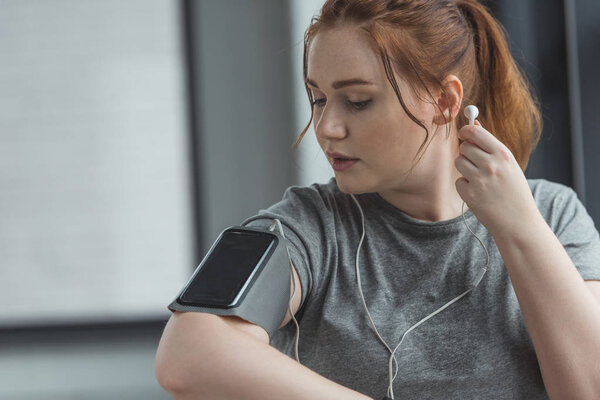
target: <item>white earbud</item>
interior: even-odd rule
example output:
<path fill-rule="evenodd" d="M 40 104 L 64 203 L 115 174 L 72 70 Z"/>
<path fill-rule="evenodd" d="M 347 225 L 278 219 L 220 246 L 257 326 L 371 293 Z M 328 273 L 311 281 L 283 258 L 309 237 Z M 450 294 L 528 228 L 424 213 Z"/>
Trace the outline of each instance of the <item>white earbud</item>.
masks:
<path fill-rule="evenodd" d="M 469 125 L 474 125 L 474 122 L 478 115 L 479 115 L 479 111 L 477 107 L 473 105 L 470 105 L 464 108 L 464 115 L 468 118 L 469 122 Z"/>

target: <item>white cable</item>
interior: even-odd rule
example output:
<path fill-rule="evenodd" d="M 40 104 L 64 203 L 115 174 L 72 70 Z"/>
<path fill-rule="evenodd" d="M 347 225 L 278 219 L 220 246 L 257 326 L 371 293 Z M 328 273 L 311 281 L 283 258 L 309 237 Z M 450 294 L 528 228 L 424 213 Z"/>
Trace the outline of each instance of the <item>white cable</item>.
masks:
<path fill-rule="evenodd" d="M 297 321 L 292 311 L 292 300 L 294 297 L 296 290 L 295 280 L 293 276 L 293 266 L 290 255 L 288 246 L 286 244 L 286 248 L 290 262 L 290 278 L 292 282 L 293 287 L 293 291 L 288 304 L 288 310 L 296 326 L 295 352 L 295 356 L 298 363 L 300 363 L 298 352 L 299 330 L 299 326 Z M 273 231 L 276 223 L 279 228 L 279 230 L 283 238 L 285 239 L 285 237 L 281 223 L 279 219 L 274 219 L 274 221 L 270 227 L 269 226 L 269 231 Z"/>
<path fill-rule="evenodd" d="M 463 202 L 461 210 L 464 223 L 467 228 L 475 237 L 483 247 L 485 251 L 487 259 L 486 264 L 482 269 L 469 289 L 414 325 L 405 332 L 393 352 L 381 337 L 378 332 L 367 308 L 362 291 L 360 279 L 359 266 L 359 254 L 365 233 L 364 222 L 364 214 L 360 205 L 353 194 L 350 194 L 357 205 L 361 214 L 363 233 L 357 250 L 356 263 L 356 272 L 360 295 L 366 312 L 376 334 L 380 341 L 381 341 L 391 354 L 389 364 L 389 379 L 390 381 L 387 394 L 391 399 L 394 399 L 393 390 L 393 384 L 398 372 L 398 365 L 394 354 L 408 333 L 426 321 L 445 309 L 458 300 L 463 297 L 478 285 L 487 270 L 489 263 L 489 254 L 486 247 L 483 243 L 468 226 L 464 214 L 464 200 Z M 392 378 L 392 369 L 393 371 L 392 359 L 396 365 L 396 371 Z"/>
<path fill-rule="evenodd" d="M 400 341 L 393 351 L 390 348 L 380 335 L 376 328 L 366 305 L 361 285 L 359 269 L 359 256 L 361 247 L 365 236 L 364 215 L 362 208 L 353 194 L 350 194 L 360 211 L 363 232 L 359 244 L 356 255 L 356 273 L 361 300 L 376 335 L 390 353 L 389 370 L 389 384 L 387 394 L 391 399 L 394 399 L 393 388 L 393 382 L 397 375 L 399 368 L 394 354 L 401 344 L 408 333 L 413 330 L 463 297 L 476 287 L 483 277 L 489 265 L 489 254 L 486 247 L 480 239 L 470 228 L 466 222 L 464 214 L 464 200 L 461 210 L 463 220 L 465 225 L 470 232 L 479 242 L 485 251 L 487 259 L 486 264 L 481 270 L 475 280 L 469 289 L 434 312 L 421 320 L 407 330 L 403 335 Z M 288 310 L 296 326 L 295 351 L 296 360 L 300 363 L 298 351 L 299 333 L 299 325 L 292 311 L 292 300 L 295 294 L 296 290 L 295 280 L 293 276 L 293 266 L 289 250 L 286 245 L 286 248 L 290 262 L 290 277 L 293 287 L 293 291 L 288 304 Z M 273 231 L 277 225 L 282 236 L 285 240 L 285 237 L 281 223 L 279 219 L 274 220 L 268 231 Z M 392 360 L 396 366 L 396 372 L 392 375 L 393 367 Z"/>
<path fill-rule="evenodd" d="M 365 235 L 364 220 L 364 215 L 362 209 L 360 205 L 353 194 L 350 194 L 351 196 L 358 206 L 361 215 L 362 227 L 362 234 L 357 251 L 356 260 L 356 274 L 358 282 L 359 287 L 359 291 L 363 305 L 376 335 L 378 338 L 392 355 L 390 359 L 390 365 L 391 363 L 392 357 L 397 367 L 397 362 L 394 356 L 392 351 L 385 341 L 381 337 L 377 330 L 373 321 L 371 317 L 365 302 L 361 287 L 360 275 L 359 270 L 359 254 L 362 243 Z M 390 387 L 393 380 L 391 374 L 391 366 L 390 368 L 389 373 Z M 388 386 L 388 396 L 390 391 Z"/>

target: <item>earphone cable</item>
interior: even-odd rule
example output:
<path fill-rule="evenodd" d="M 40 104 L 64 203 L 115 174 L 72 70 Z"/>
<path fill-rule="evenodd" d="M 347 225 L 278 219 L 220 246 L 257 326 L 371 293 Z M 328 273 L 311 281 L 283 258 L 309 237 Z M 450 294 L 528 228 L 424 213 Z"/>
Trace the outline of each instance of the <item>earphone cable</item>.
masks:
<path fill-rule="evenodd" d="M 400 341 L 393 351 L 389 347 L 377 330 L 366 305 L 361 285 L 359 269 L 359 257 L 360 251 L 365 235 L 364 214 L 359 203 L 353 194 L 349 194 L 357 205 L 361 215 L 362 233 L 356 255 L 356 273 L 359 289 L 360 297 L 369 320 L 378 338 L 386 348 L 390 354 L 390 359 L 388 367 L 388 372 L 389 384 L 387 394 L 391 399 L 394 399 L 393 388 L 393 383 L 397 375 L 399 369 L 397 361 L 394 354 L 401 344 L 408 333 L 413 330 L 463 297 L 476 287 L 483 277 L 489 266 L 489 254 L 486 247 L 478 236 L 471 230 L 466 221 L 464 209 L 465 204 L 464 200 L 461 209 L 463 221 L 469 231 L 478 241 L 483 248 L 486 254 L 486 264 L 480 271 L 474 282 L 469 289 L 434 312 L 421 320 L 407 330 L 403 335 Z M 290 278 L 292 282 L 293 290 L 292 294 L 288 303 L 288 311 L 296 326 L 295 349 L 295 354 L 296 360 L 300 363 L 298 351 L 299 333 L 299 325 L 292 311 L 292 300 L 296 291 L 296 287 L 295 280 L 293 276 L 292 262 L 289 250 L 286 245 L 287 252 L 290 263 Z M 273 231 L 277 225 L 282 236 L 285 240 L 285 235 L 281 223 L 279 219 L 275 219 L 268 230 Z M 396 369 L 392 375 L 393 363 L 395 363 Z"/>
<path fill-rule="evenodd" d="M 295 357 L 298 363 L 300 363 L 298 351 L 299 333 L 299 325 L 292 311 L 292 300 L 296 292 L 296 287 L 295 280 L 293 276 L 293 266 L 290 255 L 288 246 L 285 247 L 287 251 L 290 264 L 290 277 L 293 287 L 293 291 L 288 303 L 288 311 L 295 324 L 296 328 L 295 345 Z M 286 239 L 283 230 L 281 223 L 279 219 L 274 219 L 274 221 L 269 228 L 270 231 L 273 231 L 276 223 L 281 234 L 284 239 Z"/>
<path fill-rule="evenodd" d="M 394 400 L 393 389 L 393 382 L 397 375 L 399 368 L 394 354 L 408 333 L 426 321 L 442 311 L 466 295 L 479 284 L 489 265 L 489 254 L 486 247 L 476 234 L 471 230 L 466 222 L 464 207 L 465 203 L 464 200 L 461 209 L 463 221 L 469 231 L 479 242 L 483 248 L 486 254 L 486 265 L 480 271 L 474 282 L 469 289 L 434 312 L 421 320 L 407 330 L 403 335 L 400 341 L 392 352 L 389 347 L 381 337 L 378 332 L 367 308 L 362 291 L 358 264 L 359 266 L 358 258 L 363 239 L 365 235 L 364 220 L 364 214 L 359 203 L 353 194 L 349 194 L 357 205 L 361 215 L 363 232 L 357 251 L 356 262 L 356 269 L 357 279 L 359 287 L 359 291 L 363 305 L 370 321 L 377 336 L 391 354 L 389 364 L 389 378 L 390 382 L 388 388 L 387 395 Z M 396 364 L 396 372 L 392 375 L 393 366 L 392 361 Z"/>

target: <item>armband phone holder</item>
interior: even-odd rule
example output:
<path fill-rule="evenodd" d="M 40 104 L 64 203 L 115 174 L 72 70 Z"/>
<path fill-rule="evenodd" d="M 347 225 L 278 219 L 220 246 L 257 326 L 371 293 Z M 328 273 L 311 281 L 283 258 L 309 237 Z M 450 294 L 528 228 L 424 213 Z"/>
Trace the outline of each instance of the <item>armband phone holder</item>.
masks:
<path fill-rule="evenodd" d="M 279 232 L 250 227 L 234 226 L 226 229 L 221 233 L 178 296 L 168 307 L 171 311 L 196 312 L 205 312 L 223 316 L 232 315 L 263 327 L 271 338 L 285 317 L 290 298 L 290 262 L 284 239 Z"/>

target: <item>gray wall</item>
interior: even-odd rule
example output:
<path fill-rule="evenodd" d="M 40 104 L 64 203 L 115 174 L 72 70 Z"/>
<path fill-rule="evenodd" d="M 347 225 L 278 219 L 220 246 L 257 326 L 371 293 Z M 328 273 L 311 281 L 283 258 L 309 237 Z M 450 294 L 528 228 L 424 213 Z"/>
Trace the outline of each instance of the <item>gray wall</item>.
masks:
<path fill-rule="evenodd" d="M 155 288 L 167 288 L 172 277 L 187 278 L 192 257 L 190 224 L 189 167 L 185 149 L 188 136 L 184 108 L 179 4 L 170 0 L 0 0 L 0 255 L 0 400 L 56 399 L 170 399 L 154 379 L 154 356 L 163 323 L 141 323 L 146 317 L 167 318 L 166 305 L 182 282 L 178 282 L 160 296 Z M 154 270 L 163 278 L 151 279 Z M 139 322 L 106 323 L 115 320 Z"/>
<path fill-rule="evenodd" d="M 530 178 L 542 178 L 565 184 L 575 189 L 598 227 L 600 219 L 600 189 L 597 172 L 600 168 L 600 158 L 596 156 L 600 151 L 600 115 L 598 111 L 600 107 L 600 77 L 597 72 L 600 61 L 600 2 L 593 0 L 504 0 L 488 3 L 508 31 L 513 54 L 530 79 L 539 98 L 544 119 L 544 128 L 540 142 L 532 155 L 526 174 Z M 565 4 L 570 4 L 576 9 L 572 19 L 565 18 Z M 579 99 L 580 112 L 569 107 L 574 95 Z M 568 31 L 571 27 L 575 35 L 570 37 L 577 42 L 570 48 Z M 579 84 L 569 77 L 578 74 Z M 569 67 L 569 56 L 573 64 Z"/>
<path fill-rule="evenodd" d="M 195 85 L 198 101 L 195 109 L 199 139 L 199 178 L 202 182 L 200 196 L 204 214 L 202 228 L 202 255 L 206 252 L 221 231 L 229 226 L 237 225 L 260 209 L 281 200 L 284 190 L 295 181 L 291 146 L 295 137 L 291 75 L 291 47 L 287 1 L 278 0 L 246 1 L 222 1 L 202 0 L 190 2 L 194 29 L 192 33 Z"/>
<path fill-rule="evenodd" d="M 107 13 L 130 19 L 130 31 L 143 38 L 139 24 L 162 31 L 165 15 L 176 18 L 169 28 L 181 29 L 182 48 L 187 41 L 189 55 L 179 60 L 182 75 L 188 69 L 191 80 L 189 119 L 194 148 L 188 149 L 196 162 L 188 167 L 196 176 L 198 242 L 195 254 L 184 254 L 190 261 L 186 274 L 193 270 L 218 233 L 228 226 L 237 224 L 260 209 L 280 200 L 285 188 L 294 183 L 293 160 L 290 148 L 296 135 L 293 131 L 293 99 L 290 80 L 291 72 L 288 3 L 284 1 L 207 1 L 139 0 L 99 2 L 92 0 L 66 0 L 47 2 L 40 0 L 0 0 L 0 14 L 37 36 L 44 36 L 44 26 L 55 26 L 49 34 L 70 36 L 76 53 L 98 54 L 85 35 L 96 26 L 80 19 L 80 14 L 92 10 L 98 17 L 93 21 L 109 31 L 116 46 L 128 45 L 109 20 L 102 22 Z M 89 323 L 83 320 L 57 325 L 48 317 L 44 326 L 26 327 L 0 325 L 0 399 L 22 400 L 45 399 L 170 399 L 156 381 L 154 374 L 154 356 L 165 320 Z M 23 96 L 28 115 L 33 119 L 40 117 L 34 93 L 18 82 L 8 82 L 3 94 L 15 92 Z M 65 58 L 53 58 L 59 67 L 71 71 L 65 76 L 82 77 L 76 65 L 65 66 Z M 31 54 L 45 53 L 62 44 L 48 39 L 46 47 L 31 47 Z M 55 86 L 48 96 L 69 93 L 69 80 L 61 93 L 60 82 L 48 79 Z M 119 97 L 125 92 L 115 85 L 113 95 L 133 107 L 144 105 Z M 168 213 L 174 206 L 164 202 L 165 209 L 155 206 L 154 213 Z M 12 68 L 23 69 L 29 66 L 11 58 Z M 99 63 L 111 62 L 109 52 L 97 57 Z M 147 95 L 147 99 L 165 97 L 165 92 L 157 91 Z M 108 113 L 98 112 L 106 125 L 113 121 Z M 149 166 L 164 166 L 164 159 L 157 157 Z M 132 317 L 127 302 L 119 310 Z M 184 32 L 183 20 L 191 22 L 190 29 Z M 8 140 L 11 130 L 3 129 L 2 136 Z M 117 281 L 126 287 L 128 279 L 124 276 Z M 162 227 L 158 225 L 147 229 L 158 233 Z M 132 46 L 130 54 L 134 59 L 138 47 Z M 79 189 L 74 186 L 68 189 L 76 196 Z M 21 291 L 26 289 L 25 282 L 17 282 Z M 144 48 L 153 49 L 158 43 L 151 42 Z M 165 261 L 165 270 L 177 267 Z M 58 152 L 56 162 L 68 154 Z M 131 116 L 131 123 L 144 120 Z M 79 105 L 91 106 L 84 98 Z M 27 160 L 27 154 L 18 154 L 20 159 Z M 142 194 L 134 201 L 145 202 Z M 46 128 L 40 127 L 40 134 L 48 133 Z M 187 162 L 184 151 L 180 156 L 182 161 Z M 152 246 L 148 251 L 158 250 L 161 246 Z M 58 27 L 54 22 L 59 19 L 64 20 Z M 157 116 L 165 110 L 152 110 Z M 93 117 L 89 116 L 80 118 L 87 122 Z M 118 207 L 121 202 L 115 201 L 112 206 Z M 190 232 L 190 241 L 197 238 Z M 179 207 L 190 207 L 183 202 Z"/>
<path fill-rule="evenodd" d="M 578 40 L 579 67 L 581 87 L 581 107 L 583 138 L 586 197 L 586 207 L 596 223 L 596 227 L 600 229 L 600 189 L 598 171 L 600 171 L 600 126 L 600 75 L 598 74 L 600 62 L 600 3 L 596 0 L 576 1 L 577 36 Z"/>

